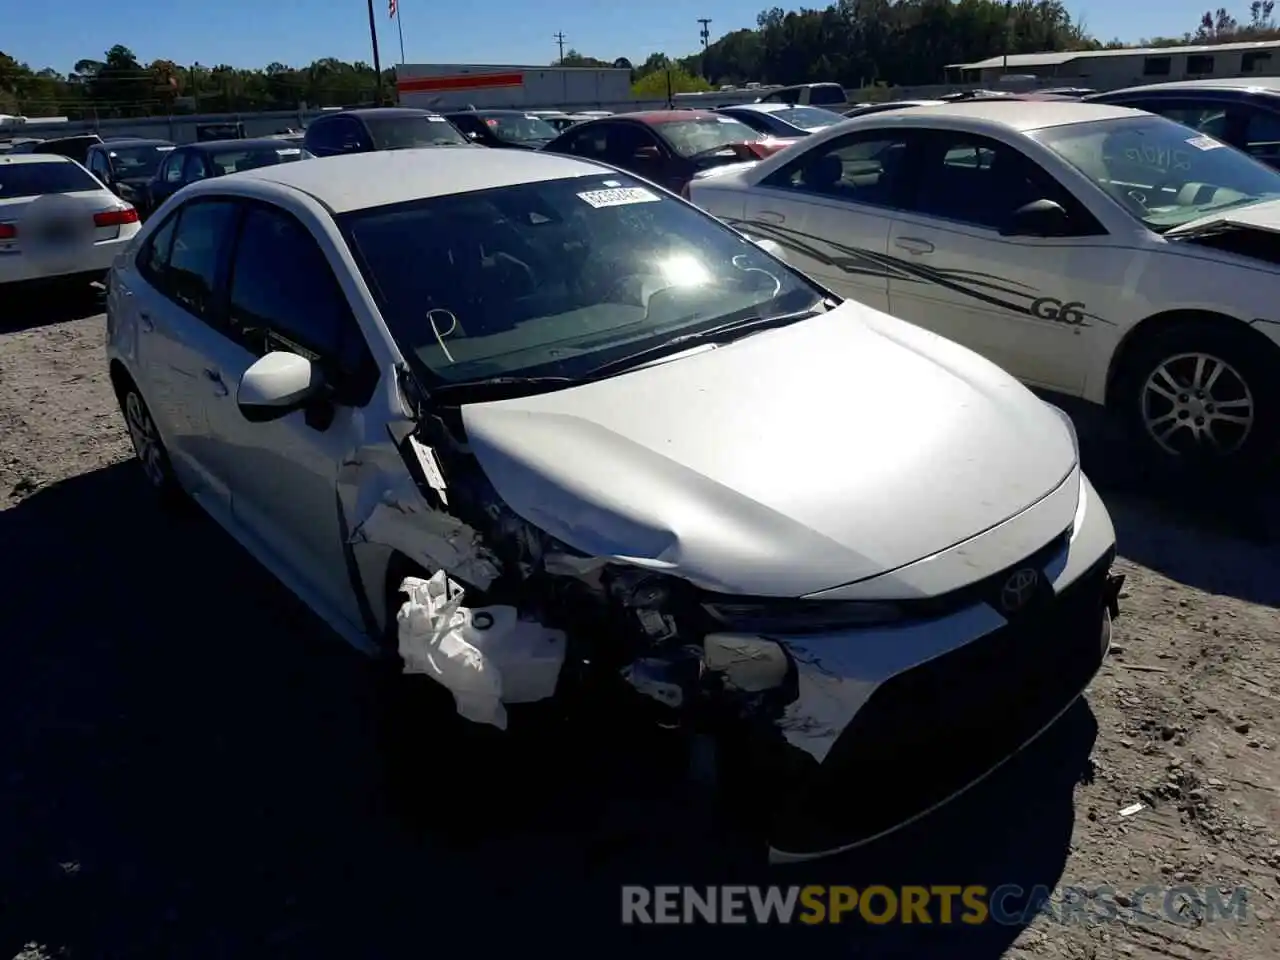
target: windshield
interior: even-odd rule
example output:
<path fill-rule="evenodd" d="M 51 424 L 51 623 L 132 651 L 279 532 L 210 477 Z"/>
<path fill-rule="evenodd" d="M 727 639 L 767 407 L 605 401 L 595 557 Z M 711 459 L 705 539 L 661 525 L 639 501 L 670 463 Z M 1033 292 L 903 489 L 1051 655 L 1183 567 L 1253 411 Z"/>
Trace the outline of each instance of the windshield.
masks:
<path fill-rule="evenodd" d="M 380 150 L 404 149 L 431 146 L 467 144 L 465 138 L 443 116 L 421 115 L 420 116 L 364 117 L 364 122 L 370 131 L 376 148 Z"/>
<path fill-rule="evenodd" d="M 338 219 L 393 336 L 429 386 L 501 376 L 551 376 L 577 378 L 598 367 L 684 334 L 742 318 L 788 314 L 820 305 L 826 294 L 746 239 L 676 199 L 654 192 L 630 176 L 609 174 L 510 186 L 357 211 Z"/>
<path fill-rule="evenodd" d="M 223 175 L 302 159 L 302 151 L 299 147 L 282 144 L 278 147 L 260 147 L 225 151 L 214 153 L 210 158 L 213 167 Z"/>
<path fill-rule="evenodd" d="M 680 156 L 689 157 L 708 152 L 733 144 L 757 141 L 762 135 L 740 121 L 729 117 L 669 121 L 659 124 L 656 129 Z"/>
<path fill-rule="evenodd" d="M 483 122 L 501 140 L 515 142 L 524 142 L 534 140 L 549 140 L 557 136 L 557 131 L 546 119 L 533 115 L 511 114 L 495 114 L 482 116 Z"/>
<path fill-rule="evenodd" d="M 121 179 L 142 178 L 150 179 L 155 173 L 161 162 L 176 147 L 168 145 L 148 145 L 148 146 L 114 149 L 109 152 L 112 169 L 116 177 Z"/>
<path fill-rule="evenodd" d="M 842 104 L 846 102 L 846 98 L 843 88 L 837 84 L 814 84 L 809 91 L 809 102 L 813 104 Z"/>
<path fill-rule="evenodd" d="M 845 120 L 844 116 L 822 108 L 800 106 L 777 111 L 772 114 L 787 123 L 805 130 L 812 130 L 822 128 Z"/>
<path fill-rule="evenodd" d="M 1084 174 L 1151 229 L 1160 232 L 1229 208 L 1237 208 L 1259 201 L 1280 198 L 1280 173 L 1204 133 L 1160 117 L 1149 116 L 1068 125 L 1040 130 L 1032 135 Z"/>
<path fill-rule="evenodd" d="M 50 194 L 102 190 L 101 185 L 84 169 L 68 160 L 44 162 L 0 163 L 0 200 L 27 198 Z"/>

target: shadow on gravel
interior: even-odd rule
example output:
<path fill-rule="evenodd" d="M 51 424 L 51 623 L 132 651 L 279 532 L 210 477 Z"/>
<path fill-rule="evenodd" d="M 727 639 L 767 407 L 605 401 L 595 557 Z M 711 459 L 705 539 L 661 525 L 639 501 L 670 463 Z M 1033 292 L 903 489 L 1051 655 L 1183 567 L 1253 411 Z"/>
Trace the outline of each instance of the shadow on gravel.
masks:
<path fill-rule="evenodd" d="M 979 927 L 870 926 L 857 919 L 837 928 L 624 928 L 619 925 L 621 883 L 776 883 L 1055 885 L 1067 856 L 1073 819 L 1072 788 L 1087 767 L 1097 725 L 1083 702 L 1031 748 L 949 807 L 871 850 L 808 867 L 766 870 L 754 849 L 700 798 L 653 775 L 641 749 L 599 728 L 571 743 L 522 745 L 513 768 L 492 769 L 447 743 L 448 724 L 398 743 L 421 766 L 412 830 L 389 809 L 375 669 L 338 640 L 203 517 L 171 519 L 152 506 L 131 463 L 45 487 L 0 515 L 0 542 L 10 547 L 0 632 L 0 958 L 34 940 L 79 957 L 347 957 L 400 959 L 449 945 L 482 955 L 578 941 L 615 953 L 730 948 L 749 957 L 802 947 L 806 956 L 897 955 L 997 958 L 1021 929 L 1022 900 L 1005 901 L 1006 923 Z"/>
<path fill-rule="evenodd" d="M 1185 480 L 1156 479 L 1143 475 L 1126 451 L 1125 442 L 1106 421 L 1099 409 L 1072 399 L 1051 396 L 1047 398 L 1070 413 L 1078 428 L 1083 465 L 1112 513 L 1120 555 L 1179 582 L 1211 593 L 1227 595 L 1256 603 L 1280 608 L 1280 478 L 1258 478 L 1251 488 Z"/>
<path fill-rule="evenodd" d="M 74 285 L 50 284 L 17 285 L 17 289 L 4 291 L 4 304 L 0 309 L 0 333 L 18 332 L 89 317 L 104 312 L 105 290 L 98 284 L 78 283 Z"/>

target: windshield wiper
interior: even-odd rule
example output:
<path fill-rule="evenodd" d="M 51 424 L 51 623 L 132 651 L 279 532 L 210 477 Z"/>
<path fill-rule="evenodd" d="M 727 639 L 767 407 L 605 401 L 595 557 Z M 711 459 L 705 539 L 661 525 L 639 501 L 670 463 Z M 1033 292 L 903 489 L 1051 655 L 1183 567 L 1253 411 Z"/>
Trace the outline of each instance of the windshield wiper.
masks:
<path fill-rule="evenodd" d="M 456 402 L 482 402 L 531 395 L 567 387 L 582 381 L 573 378 L 557 376 L 495 376 L 493 377 L 448 383 L 432 388 L 429 392 L 432 400 L 452 400 Z"/>
<path fill-rule="evenodd" d="M 587 372 L 583 379 L 596 379 L 614 374 L 667 354 L 676 353 L 700 343 L 728 343 L 745 335 L 788 325 L 794 322 L 812 317 L 831 308 L 831 301 L 824 300 L 819 303 L 803 310 L 768 317 L 756 315 L 741 318 L 698 331 L 681 334 L 661 343 L 607 362 Z"/>

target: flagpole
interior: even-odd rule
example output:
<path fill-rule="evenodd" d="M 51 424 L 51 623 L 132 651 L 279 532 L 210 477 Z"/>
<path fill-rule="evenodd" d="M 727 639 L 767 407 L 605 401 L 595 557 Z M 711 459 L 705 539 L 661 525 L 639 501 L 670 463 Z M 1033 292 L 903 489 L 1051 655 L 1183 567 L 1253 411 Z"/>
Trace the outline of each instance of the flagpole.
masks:
<path fill-rule="evenodd" d="M 376 82 L 376 101 L 379 106 L 383 105 L 383 92 L 379 50 L 377 36 L 373 0 L 367 0 L 368 16 Z"/>
<path fill-rule="evenodd" d="M 402 19 L 400 15 L 400 10 L 399 3 L 397 2 L 395 18 L 396 19 L 399 37 L 400 53 L 401 58 L 400 61 L 401 65 L 405 65 L 404 37 L 403 39 Z"/>

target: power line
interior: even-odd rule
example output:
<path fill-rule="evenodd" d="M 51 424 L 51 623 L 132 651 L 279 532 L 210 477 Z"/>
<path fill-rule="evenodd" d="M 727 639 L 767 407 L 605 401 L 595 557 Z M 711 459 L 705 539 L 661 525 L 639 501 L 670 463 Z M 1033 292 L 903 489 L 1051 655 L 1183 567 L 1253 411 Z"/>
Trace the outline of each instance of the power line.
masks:
<path fill-rule="evenodd" d="M 563 32 L 558 32 L 553 35 L 553 39 L 557 42 L 559 50 L 559 62 L 563 64 L 564 56 L 564 47 L 566 38 Z"/>

